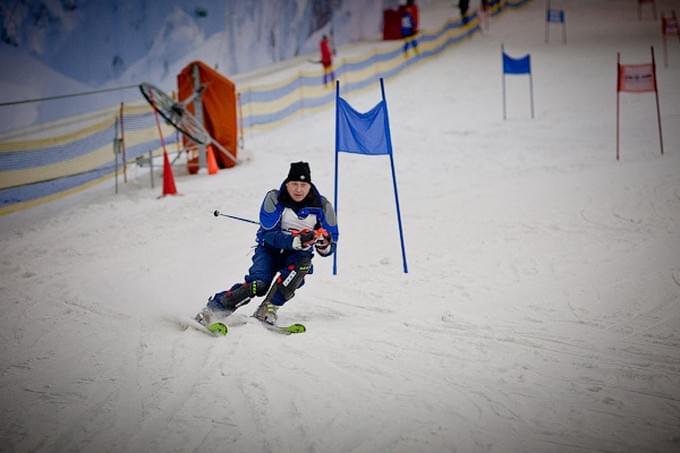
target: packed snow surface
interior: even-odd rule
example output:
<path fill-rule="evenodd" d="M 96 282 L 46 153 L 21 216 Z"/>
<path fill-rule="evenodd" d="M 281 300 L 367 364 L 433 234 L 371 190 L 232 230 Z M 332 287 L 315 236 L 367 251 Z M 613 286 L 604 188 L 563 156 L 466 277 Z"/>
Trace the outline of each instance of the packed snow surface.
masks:
<path fill-rule="evenodd" d="M 248 268 L 256 226 L 212 215 L 214 209 L 255 220 L 264 194 L 281 183 L 291 161 L 310 161 L 314 184 L 332 201 L 334 184 L 334 111 L 330 109 L 296 119 L 280 128 L 247 136 L 244 164 L 214 176 L 175 174 L 180 196 L 160 198 L 141 173 L 115 196 L 109 184 L 42 206 L 0 218 L 1 450 L 5 451 L 456 452 L 672 452 L 680 447 L 680 45 L 668 41 L 669 68 L 664 66 L 658 20 L 638 20 L 636 2 L 593 0 L 565 3 L 569 44 L 562 45 L 559 26 L 551 25 L 551 43 L 544 43 L 544 2 L 538 1 L 492 20 L 490 29 L 385 83 L 409 270 L 403 274 L 389 159 L 340 154 L 338 276 L 331 276 L 331 259 L 314 258 L 315 272 L 280 313 L 280 323 L 304 322 L 309 332 L 288 337 L 269 332 L 250 317 L 257 303 L 242 307 L 230 320 L 229 336 L 217 339 L 179 326 L 203 306 L 208 296 L 242 279 Z M 665 155 L 661 156 L 654 94 L 621 94 L 621 161 L 616 161 L 616 52 L 624 63 L 648 63 L 652 44 L 656 53 Z M 536 119 L 530 119 L 528 77 L 507 77 L 508 121 L 501 118 L 500 43 L 512 57 L 531 53 Z M 359 110 L 369 110 L 380 98 L 379 84 L 347 98 Z M 658 10 L 680 9 L 677 1 L 659 0 Z"/>

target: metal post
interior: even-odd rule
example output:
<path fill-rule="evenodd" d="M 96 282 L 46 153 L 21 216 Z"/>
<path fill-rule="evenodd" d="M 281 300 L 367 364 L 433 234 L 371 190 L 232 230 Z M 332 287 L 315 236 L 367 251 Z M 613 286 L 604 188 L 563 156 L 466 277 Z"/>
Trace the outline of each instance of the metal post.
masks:
<path fill-rule="evenodd" d="M 202 97 L 200 95 L 195 97 L 193 102 L 194 114 L 199 124 L 204 125 L 202 101 Z M 206 144 L 198 144 L 199 152 L 199 170 L 207 167 L 206 150 Z M 199 90 L 201 86 L 200 75 L 200 71 L 198 65 L 193 65 L 193 87 L 195 92 Z"/>
<path fill-rule="evenodd" d="M 115 164 L 115 194 L 118 194 L 118 167 L 119 141 L 118 135 L 119 133 L 119 121 L 120 121 L 118 116 L 115 117 L 114 134 L 113 145 L 113 149 Z"/>
<path fill-rule="evenodd" d="M 124 104 L 125 103 L 121 102 L 120 109 L 120 133 L 122 156 L 124 183 L 127 183 L 127 169 L 126 150 L 124 136 Z"/>
<path fill-rule="evenodd" d="M 239 148 L 242 152 L 244 148 L 244 141 L 245 141 L 243 125 L 243 115 L 241 99 L 241 92 L 237 93 L 237 97 L 239 109 L 239 125 L 240 133 Z"/>
<path fill-rule="evenodd" d="M 504 46 L 505 45 L 501 44 L 502 58 L 502 99 L 503 115 L 503 119 L 506 120 L 506 91 L 505 72 L 504 61 L 505 55 L 504 50 Z"/>
<path fill-rule="evenodd" d="M 529 76 L 530 92 L 531 112 L 531 118 L 534 119 L 534 105 L 533 84 L 533 78 L 532 73 L 530 68 Z"/>

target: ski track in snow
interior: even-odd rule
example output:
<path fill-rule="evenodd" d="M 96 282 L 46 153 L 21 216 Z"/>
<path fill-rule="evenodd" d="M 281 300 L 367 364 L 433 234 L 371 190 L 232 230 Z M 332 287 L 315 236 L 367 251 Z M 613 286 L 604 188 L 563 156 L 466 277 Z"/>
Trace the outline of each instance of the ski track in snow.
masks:
<path fill-rule="evenodd" d="M 339 275 L 332 277 L 330 260 L 314 259 L 315 273 L 280 315 L 281 323 L 303 322 L 309 330 L 303 335 L 283 336 L 267 331 L 250 318 L 258 302 L 245 306 L 229 319 L 229 336 L 217 339 L 179 325 L 199 310 L 209 295 L 231 285 L 249 268 L 253 226 L 211 217 L 215 208 L 255 219 L 262 195 L 284 177 L 290 161 L 310 160 L 316 185 L 331 199 L 333 191 L 333 116 L 329 110 L 307 115 L 289 127 L 247 137 L 244 164 L 216 176 L 176 177 L 182 196 L 158 200 L 142 183 L 129 183 L 116 198 L 106 186 L 0 219 L 0 337 L 3 347 L 0 375 L 3 451 L 453 452 L 667 452 L 680 450 L 680 136 L 672 122 L 680 117 L 679 50 L 669 45 L 671 68 L 659 70 L 666 156 L 659 157 L 656 124 L 647 124 L 653 104 L 646 98 L 622 97 L 622 160 L 614 161 L 614 101 L 612 89 L 616 50 L 621 50 L 627 62 L 647 58 L 650 41 L 658 40 L 658 23 L 637 21 L 636 5 L 618 6 L 612 20 L 613 1 L 566 2 L 570 45 L 543 44 L 542 1 L 494 19 L 490 30 L 386 82 L 410 273 L 403 276 L 389 170 L 383 159 L 341 155 Z M 528 120 L 526 79 L 508 81 L 509 121 L 500 120 L 499 42 L 515 55 L 531 50 L 535 68 L 536 120 Z M 374 105 L 377 94 L 370 90 L 348 98 L 362 110 Z M 659 1 L 658 10 L 680 9 L 677 1 Z"/>

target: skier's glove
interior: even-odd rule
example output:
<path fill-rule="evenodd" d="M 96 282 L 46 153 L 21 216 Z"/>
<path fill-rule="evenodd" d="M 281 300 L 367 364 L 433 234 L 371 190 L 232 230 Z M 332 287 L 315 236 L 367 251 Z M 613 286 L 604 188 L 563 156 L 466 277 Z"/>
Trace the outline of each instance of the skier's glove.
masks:
<path fill-rule="evenodd" d="M 292 248 L 295 250 L 308 250 L 313 246 L 316 241 L 316 232 L 314 231 L 305 229 L 300 231 L 293 231 L 293 235 Z"/>
<path fill-rule="evenodd" d="M 316 251 L 322 256 L 326 256 L 330 253 L 331 249 L 331 237 L 329 233 L 323 229 L 319 229 L 321 230 L 317 230 L 317 240 L 315 244 Z"/>

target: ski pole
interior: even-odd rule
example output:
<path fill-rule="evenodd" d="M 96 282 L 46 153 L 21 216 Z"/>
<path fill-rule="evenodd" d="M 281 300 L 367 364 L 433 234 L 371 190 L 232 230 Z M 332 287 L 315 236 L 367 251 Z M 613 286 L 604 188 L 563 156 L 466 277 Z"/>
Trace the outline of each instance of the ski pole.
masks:
<path fill-rule="evenodd" d="M 217 210 L 216 209 L 213 213 L 215 217 L 221 216 L 241 221 L 254 224 L 259 225 L 259 222 L 244 218 L 227 214 L 221 213 Z"/>

